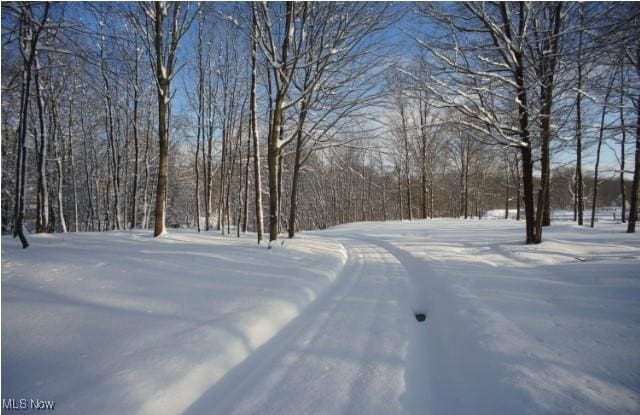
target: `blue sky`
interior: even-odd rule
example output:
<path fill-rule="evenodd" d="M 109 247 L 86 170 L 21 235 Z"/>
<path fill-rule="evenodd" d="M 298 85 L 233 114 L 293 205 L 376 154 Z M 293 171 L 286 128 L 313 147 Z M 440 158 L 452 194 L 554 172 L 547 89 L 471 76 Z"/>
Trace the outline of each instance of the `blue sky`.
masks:
<path fill-rule="evenodd" d="M 415 14 L 415 5 L 406 3 L 394 3 L 390 6 L 392 13 L 403 13 L 402 17 L 394 24 L 386 28 L 378 34 L 380 41 L 388 44 L 383 53 L 388 53 L 388 60 L 396 62 L 409 62 L 414 54 L 419 53 L 420 49 L 410 35 L 427 34 L 434 30 L 426 22 Z M 191 29 L 182 40 L 178 58 L 179 65 L 181 69 L 174 80 L 172 85 L 175 95 L 173 106 L 174 115 L 190 115 L 191 109 L 187 102 L 184 88 L 185 84 L 191 89 L 195 80 L 191 79 L 194 73 L 189 66 L 194 58 L 195 48 L 195 41 L 197 34 L 197 22 L 194 23 Z M 98 27 L 94 18 L 87 10 L 86 3 L 81 8 L 79 3 L 65 5 L 65 9 L 53 7 L 53 13 L 64 13 L 69 20 L 82 21 L 85 25 L 84 29 L 88 32 L 96 32 Z M 214 3 L 206 6 L 213 7 L 218 18 L 210 23 L 214 28 L 214 35 L 223 36 L 224 26 L 232 23 L 222 21 L 223 16 L 237 16 L 239 8 L 246 6 L 241 3 Z M 591 104 L 587 101 L 584 105 L 587 107 L 585 125 L 589 126 L 585 131 L 585 143 L 594 142 L 595 132 L 593 126 L 599 123 L 599 108 L 588 108 Z M 609 145 L 604 145 L 601 153 L 603 169 L 608 170 L 618 168 L 615 153 L 619 151 L 617 145 L 613 148 Z M 573 163 L 575 156 L 573 149 L 570 145 L 567 150 L 554 154 L 553 159 L 556 163 Z M 595 145 L 585 146 L 584 157 L 585 168 L 589 169 L 593 165 L 595 158 Z M 633 146 L 628 143 L 627 160 L 630 166 Z M 610 114 L 607 121 L 616 118 L 616 114 Z M 627 142 L 633 139 L 633 134 L 628 134 Z M 636 120 L 630 119 L 626 123 L 630 125 Z M 98 5 L 108 7 L 114 3 Z M 248 50 L 241 50 L 240 54 L 244 53 L 248 54 Z M 124 7 L 136 7 L 131 3 Z M 3 18 L 3 23 L 6 23 L 6 14 Z M 148 61 L 144 60 L 142 65 L 147 65 Z M 114 23 L 106 21 L 107 26 Z"/>

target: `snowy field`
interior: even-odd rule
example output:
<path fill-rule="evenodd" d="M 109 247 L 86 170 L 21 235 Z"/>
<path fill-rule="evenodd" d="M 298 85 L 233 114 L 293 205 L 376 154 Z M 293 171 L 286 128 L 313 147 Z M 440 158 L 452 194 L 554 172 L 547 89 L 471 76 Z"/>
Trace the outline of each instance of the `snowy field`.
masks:
<path fill-rule="evenodd" d="M 32 247 L 24 251 L 11 238 L 2 237 L 2 398 L 54 399 L 58 413 L 224 414 L 518 414 L 523 413 L 640 414 L 640 236 L 624 234 L 624 225 L 599 223 L 595 230 L 564 223 L 546 228 L 542 245 L 523 246 L 524 224 L 513 221 L 435 220 L 344 225 L 327 231 L 311 232 L 268 251 L 248 237 L 239 239 L 177 230 L 156 241 L 148 232 L 31 236 Z M 417 323 L 414 313 L 426 313 L 426 321 Z"/>
<path fill-rule="evenodd" d="M 599 207 L 595 213 L 595 222 L 620 222 L 622 213 L 621 207 Z M 573 221 L 574 214 L 572 210 L 556 209 L 551 210 L 551 217 L 553 221 Z M 499 219 L 501 220 L 505 218 L 505 209 L 493 209 L 484 213 L 483 218 L 486 219 Z M 584 217 L 584 224 L 589 226 L 591 217 L 591 209 L 585 209 L 583 219 Z M 517 219 L 517 209 L 509 209 L 509 219 Z M 524 210 L 521 210 L 521 217 L 524 221 Z M 626 215 L 630 211 L 627 206 Z"/>

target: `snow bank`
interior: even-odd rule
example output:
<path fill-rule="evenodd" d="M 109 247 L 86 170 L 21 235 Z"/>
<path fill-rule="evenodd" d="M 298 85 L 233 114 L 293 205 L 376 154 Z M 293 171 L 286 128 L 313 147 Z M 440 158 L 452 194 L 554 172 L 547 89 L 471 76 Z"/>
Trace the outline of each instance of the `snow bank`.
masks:
<path fill-rule="evenodd" d="M 175 230 L 155 240 L 148 232 L 50 235 L 33 235 L 30 249 L 24 251 L 10 238 L 2 237 L 2 398 L 29 398 L 52 399 L 61 413 L 180 413 L 230 370 L 268 340 L 326 290 L 337 279 L 346 260 L 346 252 L 338 242 L 310 237 L 297 238 L 274 250 L 256 244 L 254 239 L 226 237 Z"/>

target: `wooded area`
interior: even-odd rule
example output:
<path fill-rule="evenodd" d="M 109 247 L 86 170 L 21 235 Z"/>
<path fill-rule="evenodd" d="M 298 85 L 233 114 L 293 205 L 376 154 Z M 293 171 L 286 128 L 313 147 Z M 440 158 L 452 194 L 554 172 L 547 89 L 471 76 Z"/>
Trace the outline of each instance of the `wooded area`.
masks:
<path fill-rule="evenodd" d="M 572 209 L 575 222 L 595 226 L 598 207 L 620 207 L 628 232 L 636 232 L 640 175 L 640 8 L 637 3 L 421 3 L 415 4 L 334 2 L 230 3 L 149 2 L 133 3 L 50 3 L 4 2 L 2 8 L 2 233 L 11 233 L 28 247 L 28 233 L 153 229 L 156 237 L 171 227 L 192 227 L 200 231 L 255 232 L 260 243 L 266 224 L 269 241 L 307 229 L 317 229 L 349 222 L 445 217 L 478 218 L 491 209 L 516 209 L 515 219 L 526 220 L 526 243 L 539 243 L 555 209 Z"/>

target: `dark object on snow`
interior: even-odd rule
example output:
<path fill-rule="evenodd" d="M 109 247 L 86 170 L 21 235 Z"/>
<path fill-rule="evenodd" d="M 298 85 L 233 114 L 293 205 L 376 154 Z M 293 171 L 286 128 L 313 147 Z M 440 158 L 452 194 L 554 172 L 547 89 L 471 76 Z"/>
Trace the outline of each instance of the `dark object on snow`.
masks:
<path fill-rule="evenodd" d="M 415 317 L 418 322 L 422 322 L 425 321 L 426 317 L 426 314 L 421 313 L 417 313 L 416 312 Z"/>

